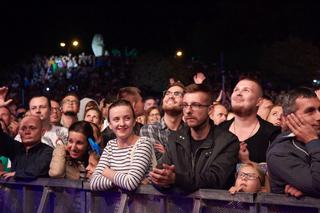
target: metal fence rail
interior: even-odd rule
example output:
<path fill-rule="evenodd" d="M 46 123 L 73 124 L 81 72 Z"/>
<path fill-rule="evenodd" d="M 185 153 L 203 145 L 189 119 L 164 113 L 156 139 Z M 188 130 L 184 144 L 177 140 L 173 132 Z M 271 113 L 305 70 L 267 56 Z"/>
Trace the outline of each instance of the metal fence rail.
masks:
<path fill-rule="evenodd" d="M 260 193 L 256 194 L 248 193 L 238 193 L 230 196 L 229 192 L 222 190 L 201 189 L 189 195 L 184 195 L 176 193 L 164 193 L 160 192 L 150 185 L 141 186 L 134 192 L 128 192 L 116 189 L 103 192 L 95 192 L 90 190 L 87 182 L 67 180 L 68 179 L 39 179 L 35 181 L 28 182 L 11 180 L 7 181 L 0 179 L 0 212 L 67 212 L 137 212 L 141 213 L 146 212 L 159 212 L 163 213 L 168 212 L 229 212 L 248 212 L 252 213 L 277 212 L 315 212 L 320 213 L 320 199 L 309 197 L 303 197 L 299 199 L 282 195 L 267 193 Z"/>

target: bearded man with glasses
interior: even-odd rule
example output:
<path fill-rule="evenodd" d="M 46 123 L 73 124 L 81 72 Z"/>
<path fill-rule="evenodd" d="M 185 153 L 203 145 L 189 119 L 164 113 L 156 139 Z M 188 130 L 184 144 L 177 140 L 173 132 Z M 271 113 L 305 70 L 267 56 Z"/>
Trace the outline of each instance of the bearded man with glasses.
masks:
<path fill-rule="evenodd" d="M 166 151 L 168 140 L 169 135 L 175 132 L 183 126 L 182 115 L 183 115 L 182 102 L 185 88 L 183 84 L 179 82 L 175 82 L 168 87 L 163 93 L 162 108 L 164 112 L 164 116 L 162 117 L 160 121 L 153 124 L 143 126 L 140 131 L 140 136 L 145 136 L 151 139 L 154 145 L 156 157 L 159 160 Z"/>
<path fill-rule="evenodd" d="M 182 128 L 175 133 L 169 136 L 167 151 L 160 160 L 157 167 L 149 174 L 154 185 L 158 188 L 176 188 L 185 192 L 192 192 L 200 188 L 227 189 L 233 182 L 233 174 L 238 160 L 239 142 L 235 135 L 214 125 L 210 120 L 208 113 L 211 107 L 212 99 L 211 90 L 205 84 L 192 84 L 186 87 L 182 104 L 184 119 L 187 125 Z"/>

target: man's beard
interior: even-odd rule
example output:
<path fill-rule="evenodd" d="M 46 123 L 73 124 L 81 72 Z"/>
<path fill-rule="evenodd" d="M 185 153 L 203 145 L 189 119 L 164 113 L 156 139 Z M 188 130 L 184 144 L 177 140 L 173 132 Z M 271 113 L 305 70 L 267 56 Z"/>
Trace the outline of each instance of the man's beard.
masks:
<path fill-rule="evenodd" d="M 245 117 L 251 115 L 255 113 L 255 114 L 257 113 L 257 109 L 255 108 L 247 108 L 247 109 L 243 107 L 236 107 L 232 106 L 232 112 L 236 115 L 240 117 Z"/>
<path fill-rule="evenodd" d="M 74 116 L 72 117 L 77 116 L 77 115 L 78 114 L 72 111 L 67 111 L 63 113 L 65 114 L 63 115 L 68 116 Z"/>
<path fill-rule="evenodd" d="M 175 116 L 181 115 L 183 111 L 182 108 L 183 107 L 178 106 L 168 107 L 164 105 L 163 108 L 162 108 L 165 113 L 170 115 Z"/>

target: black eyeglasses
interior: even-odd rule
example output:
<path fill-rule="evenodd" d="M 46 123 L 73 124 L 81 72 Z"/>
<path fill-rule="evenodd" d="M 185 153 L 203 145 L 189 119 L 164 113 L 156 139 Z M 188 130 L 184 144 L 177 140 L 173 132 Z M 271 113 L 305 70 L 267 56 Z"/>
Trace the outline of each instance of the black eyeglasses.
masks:
<path fill-rule="evenodd" d="M 187 109 L 189 107 L 194 110 L 198 110 L 203 107 L 208 107 L 211 105 L 206 105 L 198 103 L 190 103 L 192 104 L 183 103 L 182 105 L 183 109 Z"/>
<path fill-rule="evenodd" d="M 164 91 L 163 92 L 163 96 L 168 96 L 173 95 L 175 97 L 183 97 L 184 93 L 182 92 L 177 91 L 173 92 L 166 90 Z"/>

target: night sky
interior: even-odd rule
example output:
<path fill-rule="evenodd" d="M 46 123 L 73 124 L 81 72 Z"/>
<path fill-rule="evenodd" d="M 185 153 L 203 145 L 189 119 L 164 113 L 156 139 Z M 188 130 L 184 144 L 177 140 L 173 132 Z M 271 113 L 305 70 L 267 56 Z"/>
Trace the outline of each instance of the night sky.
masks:
<path fill-rule="evenodd" d="M 256 49 L 290 37 L 298 37 L 319 45 L 320 31 L 319 23 L 320 19 L 320 7 L 318 1 L 264 1 L 252 0 L 240 1 L 214 0 L 210 4 L 196 3 L 172 3 L 168 4 L 162 3 L 124 3 L 120 4 L 103 1 L 102 5 L 92 1 L 85 1 L 88 3 L 70 3 L 53 1 L 49 3 L 33 3 L 29 1 L 17 4 L 11 3 L 2 3 L 1 10 L 1 64 L 8 64 L 23 60 L 27 60 L 37 53 L 48 55 L 59 52 L 59 41 L 69 42 L 73 38 L 79 39 L 85 52 L 91 52 L 90 46 L 92 38 L 95 33 L 103 34 L 107 48 L 136 48 L 142 52 L 147 51 L 157 51 L 165 54 L 169 54 L 178 48 L 184 49 L 188 55 L 193 56 L 216 57 L 221 51 L 231 58 L 251 57 Z"/>

